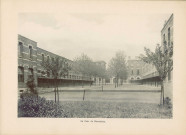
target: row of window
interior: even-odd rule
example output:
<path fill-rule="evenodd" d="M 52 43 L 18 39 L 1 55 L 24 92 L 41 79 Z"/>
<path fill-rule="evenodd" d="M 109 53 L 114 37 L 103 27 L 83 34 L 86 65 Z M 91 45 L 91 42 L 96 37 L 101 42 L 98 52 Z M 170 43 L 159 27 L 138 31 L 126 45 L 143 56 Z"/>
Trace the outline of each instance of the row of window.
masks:
<path fill-rule="evenodd" d="M 134 74 L 134 70 L 132 68 L 131 73 L 132 76 Z M 140 73 L 139 69 L 136 70 L 138 76 Z"/>
<path fill-rule="evenodd" d="M 168 42 L 166 42 L 166 36 L 167 35 L 163 34 L 163 44 L 166 49 L 166 45 L 170 46 L 171 44 L 171 39 L 170 26 L 168 29 L 168 35 L 167 33 L 168 38 Z"/>
<path fill-rule="evenodd" d="M 19 49 L 18 50 L 19 57 L 22 57 L 23 55 L 23 44 L 24 43 L 20 42 L 18 44 Z M 33 55 L 33 50 L 32 46 L 29 46 L 29 58 L 32 59 Z"/>
<path fill-rule="evenodd" d="M 24 68 L 19 66 L 18 69 L 18 82 L 24 82 Z M 28 74 L 28 78 L 29 78 L 33 77 L 33 70 L 34 69 L 30 68 L 28 70 L 27 76 Z"/>
<path fill-rule="evenodd" d="M 24 68 L 19 66 L 18 69 L 18 82 L 24 82 Z M 73 75 L 68 75 L 70 76 L 66 76 L 65 78 L 76 79 L 86 79 L 87 80 L 92 78 L 88 77 L 85 77 Z M 28 70 L 27 76 L 28 74 L 28 78 L 34 77 L 33 76 L 33 70 L 34 69 L 30 68 Z M 40 73 L 44 76 L 47 75 L 45 76 L 50 77 L 50 73 L 48 72 L 46 73 L 40 70 L 38 70 L 38 73 Z"/>
<path fill-rule="evenodd" d="M 170 46 L 171 42 L 171 38 L 170 27 L 168 29 L 168 46 Z M 167 44 L 166 43 L 166 38 L 164 37 L 166 37 L 164 33 L 163 37 L 163 41 L 164 47 L 165 49 Z M 172 76 L 171 78 L 171 72 L 168 72 L 168 80 L 171 80 Z M 169 63 L 168 62 L 168 64 L 169 64 Z"/>

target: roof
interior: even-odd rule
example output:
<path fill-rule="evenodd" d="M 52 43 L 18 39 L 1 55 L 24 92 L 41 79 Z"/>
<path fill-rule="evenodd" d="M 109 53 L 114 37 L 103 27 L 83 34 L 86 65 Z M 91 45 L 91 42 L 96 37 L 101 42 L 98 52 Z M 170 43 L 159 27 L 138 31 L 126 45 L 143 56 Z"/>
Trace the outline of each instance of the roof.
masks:
<path fill-rule="evenodd" d="M 36 43 L 37 43 L 37 42 L 26 37 L 19 34 L 18 33 L 18 38 L 19 36 L 32 41 Z"/>
<path fill-rule="evenodd" d="M 51 52 L 41 48 L 38 47 L 36 48 L 42 51 L 46 51 L 48 53 L 52 53 L 50 54 L 55 55 L 63 58 L 67 60 L 72 62 L 72 60 L 70 60 L 64 57 Z"/>

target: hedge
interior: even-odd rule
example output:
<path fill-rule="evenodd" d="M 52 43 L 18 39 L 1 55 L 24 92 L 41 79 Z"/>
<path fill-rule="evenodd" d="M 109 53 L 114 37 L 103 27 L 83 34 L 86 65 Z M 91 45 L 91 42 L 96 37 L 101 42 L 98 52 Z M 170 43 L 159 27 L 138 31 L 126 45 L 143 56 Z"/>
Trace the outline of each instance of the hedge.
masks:
<path fill-rule="evenodd" d="M 53 101 L 47 100 L 36 95 L 29 93 L 22 93 L 18 102 L 18 117 L 51 117 L 68 117 L 68 115 L 69 113 L 64 111 L 64 109 L 58 104 Z"/>

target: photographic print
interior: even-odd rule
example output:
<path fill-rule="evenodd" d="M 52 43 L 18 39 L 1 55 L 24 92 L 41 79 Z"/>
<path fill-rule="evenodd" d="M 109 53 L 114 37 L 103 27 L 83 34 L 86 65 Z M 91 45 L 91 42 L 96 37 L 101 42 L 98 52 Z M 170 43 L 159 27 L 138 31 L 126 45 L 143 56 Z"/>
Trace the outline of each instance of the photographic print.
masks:
<path fill-rule="evenodd" d="M 73 1 L 60 0 L 48 1 L 1 0 L 1 5 L 1 65 L 1 88 L 0 97 L 1 101 L 0 110 L 0 134 L 5 135 L 59 134 L 102 135 L 163 135 L 186 135 L 185 125 L 186 115 L 185 96 L 185 71 L 186 65 L 185 56 L 185 30 L 186 14 L 185 9 L 186 3 L 181 1 L 101 1 L 87 1 L 83 0 Z"/>
<path fill-rule="evenodd" d="M 160 13 L 156 14 L 150 13 L 101 13 L 103 12 L 91 13 L 84 12 L 78 13 L 74 12 L 68 13 L 35 13 L 23 12 L 18 14 L 17 56 L 18 62 L 17 72 L 18 78 L 18 118 L 28 117 L 51 118 L 132 118 L 159 119 L 173 119 L 173 65 L 174 13 Z"/>

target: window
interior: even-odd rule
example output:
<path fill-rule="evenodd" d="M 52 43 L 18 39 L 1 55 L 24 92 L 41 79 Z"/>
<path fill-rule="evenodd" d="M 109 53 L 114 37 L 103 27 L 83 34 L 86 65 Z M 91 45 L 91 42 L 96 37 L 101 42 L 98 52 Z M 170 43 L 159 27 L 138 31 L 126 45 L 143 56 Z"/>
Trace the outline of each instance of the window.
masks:
<path fill-rule="evenodd" d="M 18 69 L 18 82 L 24 82 L 24 68 L 19 66 Z"/>
<path fill-rule="evenodd" d="M 42 62 L 44 62 L 44 54 L 42 54 Z"/>
<path fill-rule="evenodd" d="M 47 61 L 48 63 L 50 59 L 48 55 L 47 57 Z"/>
<path fill-rule="evenodd" d="M 165 33 L 163 36 L 163 42 L 167 41 L 165 39 Z"/>
<path fill-rule="evenodd" d="M 29 79 L 33 78 L 33 70 L 34 69 L 30 68 L 28 70 L 28 77 Z"/>
<path fill-rule="evenodd" d="M 24 56 L 23 55 L 23 43 L 21 42 L 19 42 L 18 48 L 19 46 L 18 52 L 20 57 Z"/>
<path fill-rule="evenodd" d="M 139 75 L 139 69 L 137 69 L 137 75 Z"/>
<path fill-rule="evenodd" d="M 47 72 L 47 77 L 50 77 L 50 72 Z"/>
<path fill-rule="evenodd" d="M 29 46 L 29 58 L 32 58 L 32 52 L 33 54 L 32 50 L 32 46 Z"/>
<path fill-rule="evenodd" d="M 170 26 L 168 29 L 168 46 L 170 46 Z"/>
<path fill-rule="evenodd" d="M 52 56 L 52 62 L 54 62 L 54 58 Z"/>
<path fill-rule="evenodd" d="M 169 71 L 168 74 L 168 79 L 170 82 L 171 78 L 171 71 Z M 168 61 L 168 65 L 169 67 L 169 63 Z"/>
<path fill-rule="evenodd" d="M 41 75 L 41 70 L 37 70 L 37 76 L 40 77 Z"/>
<path fill-rule="evenodd" d="M 165 33 L 163 36 L 163 39 L 164 51 L 167 49 L 167 45 L 166 47 L 167 42 L 166 44 Z"/>

